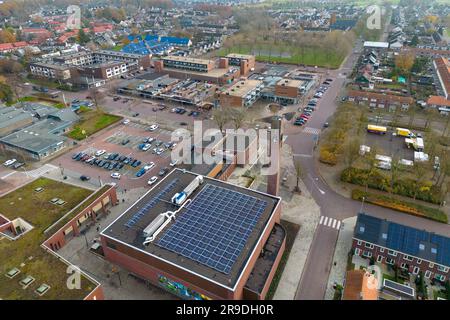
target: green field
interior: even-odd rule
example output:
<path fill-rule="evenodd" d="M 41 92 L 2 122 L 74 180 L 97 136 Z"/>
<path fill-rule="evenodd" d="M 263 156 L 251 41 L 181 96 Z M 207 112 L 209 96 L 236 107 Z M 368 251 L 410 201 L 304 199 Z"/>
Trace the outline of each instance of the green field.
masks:
<path fill-rule="evenodd" d="M 93 111 L 86 112 L 81 115 L 81 120 L 79 124 L 68 134 L 69 137 L 76 140 L 82 140 L 91 135 L 123 119 L 119 116 L 104 113 L 93 110 Z"/>
<path fill-rule="evenodd" d="M 32 299 L 38 299 L 42 298 L 34 291 L 44 283 L 51 287 L 42 299 L 63 300 L 82 299 L 95 288 L 95 284 L 82 276 L 80 290 L 69 290 L 66 285 L 67 277 L 67 266 L 40 246 L 47 238 L 43 231 L 71 210 L 92 193 L 92 191 L 44 178 L 40 178 L 0 198 L 0 213 L 11 220 L 19 217 L 31 224 L 33 228 L 15 241 L 4 238 L 0 241 L 0 298 L 9 300 Z M 32 276 L 36 280 L 24 290 L 19 282 L 27 276 Z M 13 268 L 18 268 L 21 272 L 11 279 L 4 275 Z M 67 202 L 61 206 L 50 203 L 52 198 L 59 198 Z M 38 193 L 34 191 L 38 187 L 44 187 L 43 191 Z"/>
<path fill-rule="evenodd" d="M 260 62 L 280 63 L 291 64 L 302 64 L 312 66 L 324 67 L 336 69 L 339 68 L 345 57 L 339 55 L 334 52 L 327 53 L 325 50 L 318 48 L 305 48 L 302 53 L 295 53 L 291 55 L 287 52 L 279 53 L 281 52 L 274 52 L 273 49 L 265 48 L 252 49 L 246 46 L 236 46 L 229 48 L 219 50 L 217 54 L 219 56 L 225 55 L 229 53 L 252 54 L 256 54 L 256 60 Z"/>

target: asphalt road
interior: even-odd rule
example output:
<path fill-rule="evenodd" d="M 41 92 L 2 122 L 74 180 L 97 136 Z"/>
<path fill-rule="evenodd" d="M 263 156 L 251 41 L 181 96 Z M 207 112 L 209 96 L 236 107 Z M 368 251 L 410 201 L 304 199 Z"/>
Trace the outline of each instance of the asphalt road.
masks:
<path fill-rule="evenodd" d="M 421 229 L 425 229 L 450 236 L 450 228 L 446 225 L 397 212 L 376 206 L 365 204 L 363 208 L 360 203 L 344 197 L 336 193 L 323 182 L 317 170 L 313 156 L 313 149 L 315 142 L 315 134 L 323 129 L 323 125 L 333 114 L 337 107 L 336 99 L 340 96 L 340 92 L 345 84 L 345 74 L 350 74 L 353 65 L 356 61 L 358 54 L 353 52 L 339 70 L 331 71 L 327 77 L 335 78 L 332 84 L 324 96 L 320 101 L 317 109 L 307 124 L 300 132 L 293 132 L 294 129 L 290 128 L 286 142 L 293 148 L 294 156 L 300 158 L 305 174 L 304 183 L 321 209 L 322 220 L 331 218 L 340 222 L 344 219 L 354 216 L 363 209 L 363 211 L 372 215 Z M 303 300 L 324 300 L 329 273 L 333 265 L 333 256 L 339 230 L 324 224 L 318 224 L 304 270 L 297 290 L 296 299 Z M 362 43 L 357 43 L 356 52 L 361 49 Z"/>

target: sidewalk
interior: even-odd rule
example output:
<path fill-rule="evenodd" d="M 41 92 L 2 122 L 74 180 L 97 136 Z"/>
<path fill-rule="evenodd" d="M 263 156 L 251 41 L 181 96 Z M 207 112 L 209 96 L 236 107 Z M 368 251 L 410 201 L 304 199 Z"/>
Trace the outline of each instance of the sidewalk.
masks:
<path fill-rule="evenodd" d="M 346 274 L 346 272 L 348 253 L 350 252 L 352 243 L 353 232 L 356 222 L 357 217 L 353 217 L 343 220 L 343 226 L 339 234 L 334 253 L 333 260 L 337 265 L 332 265 L 329 276 L 328 281 L 325 297 L 326 300 L 332 300 L 334 295 L 333 283 L 336 283 L 340 285 L 343 285 Z"/>
<path fill-rule="evenodd" d="M 320 212 L 320 208 L 311 196 L 303 182 L 301 180 L 299 186 L 302 192 L 302 194 L 291 193 L 296 184 L 296 175 L 294 165 L 292 159 L 292 151 L 288 145 L 284 143 L 283 150 L 282 166 L 283 170 L 282 177 L 286 176 L 288 179 L 283 183 L 281 188 L 282 204 L 282 219 L 296 224 L 300 225 L 300 229 L 296 237 L 273 299 L 276 300 L 294 300 L 313 239 L 315 230 L 319 220 Z"/>

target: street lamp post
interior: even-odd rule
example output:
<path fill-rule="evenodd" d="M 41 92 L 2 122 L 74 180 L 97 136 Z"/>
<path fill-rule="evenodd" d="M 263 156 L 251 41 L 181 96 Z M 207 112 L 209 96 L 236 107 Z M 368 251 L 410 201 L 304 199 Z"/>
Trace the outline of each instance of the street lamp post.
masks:
<path fill-rule="evenodd" d="M 363 211 L 363 210 L 365 199 L 364 195 L 362 198 L 361 208 L 360 209 L 360 213 L 364 212 Z"/>

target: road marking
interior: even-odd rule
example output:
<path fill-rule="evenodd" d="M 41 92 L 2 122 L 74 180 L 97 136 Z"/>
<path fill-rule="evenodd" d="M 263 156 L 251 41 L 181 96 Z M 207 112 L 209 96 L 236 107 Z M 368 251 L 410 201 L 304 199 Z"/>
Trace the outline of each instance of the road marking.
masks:
<path fill-rule="evenodd" d="M 303 157 L 310 158 L 314 155 L 308 154 L 293 154 L 294 157 Z"/>
<path fill-rule="evenodd" d="M 28 171 L 25 171 L 26 174 L 34 178 L 37 178 L 48 172 L 58 169 L 58 167 L 51 164 L 45 164 L 45 165 L 37 169 Z"/>
<path fill-rule="evenodd" d="M 14 172 L 11 172 L 7 174 L 0 178 L 3 179 L 4 179 L 10 176 L 15 174 L 16 172 L 17 171 L 12 171 Z"/>
<path fill-rule="evenodd" d="M 321 215 L 319 222 L 319 224 L 333 229 L 340 230 L 341 225 L 341 221 L 338 220 L 330 217 L 322 216 Z"/>
<path fill-rule="evenodd" d="M 326 192 L 319 188 L 319 187 L 316 182 L 317 180 L 318 182 L 318 178 L 315 178 L 315 179 L 310 175 L 312 174 L 308 174 L 309 178 L 310 178 L 314 185 L 323 196 L 325 193 Z"/>
<path fill-rule="evenodd" d="M 309 127 L 305 127 L 303 131 L 303 133 L 309 134 L 313 134 L 316 135 L 320 134 L 321 130 L 316 128 Z"/>
<path fill-rule="evenodd" d="M 331 227 L 332 223 L 334 220 L 335 219 L 330 218 L 328 223 L 328 227 Z"/>

